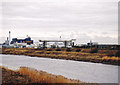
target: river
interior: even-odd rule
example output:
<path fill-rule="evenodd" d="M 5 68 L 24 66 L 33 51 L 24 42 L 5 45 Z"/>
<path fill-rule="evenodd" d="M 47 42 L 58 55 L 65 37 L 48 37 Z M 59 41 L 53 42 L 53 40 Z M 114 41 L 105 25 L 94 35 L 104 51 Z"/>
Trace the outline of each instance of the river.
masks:
<path fill-rule="evenodd" d="M 82 62 L 78 61 L 66 60 L 58 59 L 44 58 L 32 57 L 20 55 L 21 56 L 17 55 L 2 55 L 1 53 L 0 58 L 0 65 L 4 66 L 10 69 L 14 69 L 15 70 L 22 66 L 24 66 L 34 68 L 38 70 L 42 70 L 47 72 L 50 73 L 57 75 L 61 75 L 68 78 L 74 79 L 78 79 L 82 81 L 93 83 L 95 82 L 96 83 L 118 83 L 118 66 L 102 64 L 98 63 Z"/>

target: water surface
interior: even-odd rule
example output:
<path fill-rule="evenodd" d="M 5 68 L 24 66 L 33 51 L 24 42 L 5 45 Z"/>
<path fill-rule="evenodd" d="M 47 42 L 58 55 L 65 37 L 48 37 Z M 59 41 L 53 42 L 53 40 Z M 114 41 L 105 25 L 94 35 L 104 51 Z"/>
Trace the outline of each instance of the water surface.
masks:
<path fill-rule="evenodd" d="M 74 79 L 78 79 L 82 81 L 93 83 L 95 82 L 98 83 L 118 83 L 118 66 L 102 64 L 98 63 L 82 62 L 78 61 L 66 60 L 56 59 L 44 58 L 32 57 L 26 56 L 20 55 L 22 56 L 16 55 L 0 55 L 0 61 L 2 60 L 2 62 L 0 62 L 0 66 L 1 65 L 7 67 L 11 69 L 17 69 L 22 66 L 24 66 L 34 68 L 38 70 L 42 70 L 47 72 L 50 73 L 57 75 L 61 75 L 68 78 Z"/>

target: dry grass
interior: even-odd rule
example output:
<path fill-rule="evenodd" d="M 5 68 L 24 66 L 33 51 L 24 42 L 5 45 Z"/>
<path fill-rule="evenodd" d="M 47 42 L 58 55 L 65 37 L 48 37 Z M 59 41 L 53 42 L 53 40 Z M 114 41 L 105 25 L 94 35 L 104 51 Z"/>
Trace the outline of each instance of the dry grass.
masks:
<path fill-rule="evenodd" d="M 35 82 L 40 83 L 84 83 L 77 80 L 74 80 L 68 79 L 62 76 L 58 75 L 59 76 L 49 74 L 45 72 L 41 71 L 37 71 L 37 70 L 24 67 L 20 68 L 18 72 L 22 75 L 29 76 L 27 77 L 31 78 L 32 82 L 37 83 Z"/>
<path fill-rule="evenodd" d="M 56 76 L 56 75 L 49 74 L 43 71 L 37 71 L 37 70 L 25 67 L 19 67 L 21 68 L 17 71 L 14 71 L 9 69 L 3 68 L 5 67 L 0 67 L 1 70 L 2 68 L 2 82 L 3 84 L 8 83 L 13 83 L 15 84 L 22 83 L 26 84 L 31 83 L 77 83 L 75 84 L 80 83 L 85 83 L 78 80 L 76 80 L 68 79 L 60 75 Z"/>
<path fill-rule="evenodd" d="M 120 60 L 120 58 L 116 57 L 116 55 L 119 56 L 119 54 L 120 54 L 118 50 L 97 50 L 93 48 L 94 49 L 83 49 L 73 48 L 75 49 L 71 48 L 69 52 L 68 49 L 64 48 L 51 49 L 49 48 L 45 49 L 41 49 L 25 48 L 5 48 L 7 49 L 3 49 L 3 54 L 9 54 L 22 55 L 26 55 L 34 57 L 34 56 L 41 57 L 51 58 L 62 59 L 70 60 L 85 61 L 89 62 L 102 63 L 111 64 L 118 65 L 118 63 Z M 76 50 L 80 50 L 79 52 L 77 51 L 76 53 Z"/>
<path fill-rule="evenodd" d="M 43 84 L 41 83 L 47 84 L 47 83 L 51 85 L 59 85 L 57 84 L 62 85 L 70 85 L 68 84 L 77 85 L 99 85 L 95 83 L 88 83 L 82 82 L 78 80 L 68 79 L 60 75 L 56 75 L 58 76 L 50 74 L 49 74 L 43 71 L 37 71 L 37 70 L 26 67 L 20 67 L 20 69 L 16 71 L 11 70 L 0 66 L 0 70 L 2 70 L 2 85 L 8 85 L 8 84 L 12 85 L 21 84 L 19 85 L 27 84 L 27 85 L 31 84 L 35 84 L 39 85 L 37 84 Z"/>
<path fill-rule="evenodd" d="M 102 60 L 115 60 L 116 61 L 120 60 L 120 58 L 114 56 L 112 57 L 104 56 L 106 57 L 102 57 Z"/>
<path fill-rule="evenodd" d="M 11 84 L 9 83 L 16 84 L 20 83 L 24 84 L 28 83 L 32 80 L 25 77 L 27 76 L 20 75 L 18 72 L 14 71 L 11 70 L 3 67 L 0 67 L 0 70 L 2 70 L 2 83 L 3 85 L 6 84 Z"/>

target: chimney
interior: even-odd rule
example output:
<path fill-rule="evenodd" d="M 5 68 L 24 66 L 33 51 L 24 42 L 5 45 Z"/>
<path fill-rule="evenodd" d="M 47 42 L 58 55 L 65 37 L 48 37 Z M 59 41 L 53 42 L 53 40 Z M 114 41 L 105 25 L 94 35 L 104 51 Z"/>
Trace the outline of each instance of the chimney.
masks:
<path fill-rule="evenodd" d="M 10 46 L 11 38 L 11 32 L 9 30 L 9 44 Z"/>

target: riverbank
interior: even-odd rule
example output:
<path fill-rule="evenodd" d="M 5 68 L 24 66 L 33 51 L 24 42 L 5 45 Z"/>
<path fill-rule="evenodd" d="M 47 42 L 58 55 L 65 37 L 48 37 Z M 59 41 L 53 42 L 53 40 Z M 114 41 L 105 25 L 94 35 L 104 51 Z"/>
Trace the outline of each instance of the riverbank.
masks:
<path fill-rule="evenodd" d="M 68 79 L 60 75 L 53 75 L 43 71 L 37 71 L 37 70 L 25 67 L 21 67 L 17 70 L 15 71 L 2 67 L 0 67 L 1 70 L 2 68 L 2 84 L 30 84 L 34 83 L 32 84 L 37 83 L 78 83 L 77 85 L 81 85 L 79 83 L 84 83 L 78 80 Z"/>
<path fill-rule="evenodd" d="M 45 84 L 56 85 L 60 84 L 58 85 L 66 85 L 70 84 L 75 85 L 99 85 L 95 83 L 86 83 L 79 80 L 69 79 L 66 78 L 60 75 L 56 75 L 58 76 L 51 74 L 50 74 L 46 72 L 42 71 L 38 71 L 34 69 L 26 67 L 20 67 L 18 70 L 14 71 L 16 70 L 11 70 L 0 66 L 0 70 L 2 70 L 2 85 L 10 84 L 14 85 L 18 84 L 22 85 L 27 84 L 33 84 L 31 85 L 38 84 Z"/>
<path fill-rule="evenodd" d="M 0 56 L 0 62 L 2 59 L 1 65 L 10 68 L 8 69 L 12 69 L 17 70 L 19 68 L 25 66 L 23 67 L 28 67 L 33 68 L 39 71 L 44 71 L 51 74 L 57 75 L 61 75 L 69 79 L 73 79 L 80 80 L 85 82 L 94 83 L 117 83 L 118 81 L 118 68 L 120 67 L 113 65 L 109 65 L 97 63 L 84 62 L 78 61 L 69 60 L 57 59 L 46 58 L 36 57 L 32 57 L 21 55 L 8 55 L 10 54 L 6 55 L 2 54 Z"/>
<path fill-rule="evenodd" d="M 116 65 L 120 65 L 118 62 L 120 61 L 120 59 L 119 55 L 120 51 L 118 50 L 99 50 L 94 48 L 92 49 L 88 49 L 72 48 L 65 48 L 49 49 L 51 48 L 42 49 L 26 48 L 3 48 L 2 50 L 2 54 L 6 54 L 21 55 L 25 55 L 33 57 L 35 56 L 36 57 L 53 58 L 58 59 L 64 59 L 68 60 L 83 61 L 87 62 L 100 63 L 107 64 Z"/>

